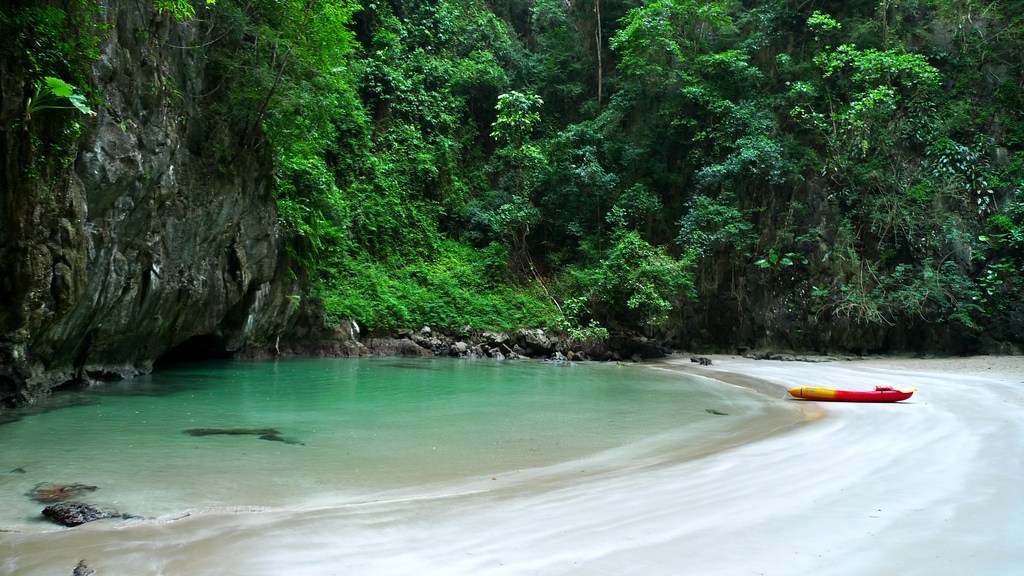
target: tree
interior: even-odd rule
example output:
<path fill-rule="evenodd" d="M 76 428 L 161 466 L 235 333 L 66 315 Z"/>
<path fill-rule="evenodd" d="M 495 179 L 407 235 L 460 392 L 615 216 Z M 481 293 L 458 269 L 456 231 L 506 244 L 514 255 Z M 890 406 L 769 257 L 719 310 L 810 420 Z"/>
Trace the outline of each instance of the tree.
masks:
<path fill-rule="evenodd" d="M 543 102 L 538 95 L 512 91 L 501 95 L 496 104 L 497 118 L 493 124 L 492 135 L 499 144 L 489 167 L 496 187 L 485 199 L 488 204 L 481 207 L 481 202 L 471 208 L 471 212 L 489 228 L 492 238 L 505 240 L 511 246 L 512 268 L 529 273 L 533 267 L 527 243 L 530 227 L 540 216 L 534 202 L 538 179 L 546 160 L 540 147 L 530 139 L 540 119 L 539 109 Z"/>
<path fill-rule="evenodd" d="M 678 301 L 693 293 L 692 262 L 676 260 L 663 249 L 651 245 L 636 231 L 625 228 L 621 212 L 613 211 L 608 217 L 616 224 L 612 245 L 597 265 L 585 268 L 571 267 L 569 283 L 576 295 L 568 299 L 564 308 L 570 319 L 580 326 L 599 325 L 619 329 L 639 329 L 650 326 L 656 326 L 666 320 Z"/>

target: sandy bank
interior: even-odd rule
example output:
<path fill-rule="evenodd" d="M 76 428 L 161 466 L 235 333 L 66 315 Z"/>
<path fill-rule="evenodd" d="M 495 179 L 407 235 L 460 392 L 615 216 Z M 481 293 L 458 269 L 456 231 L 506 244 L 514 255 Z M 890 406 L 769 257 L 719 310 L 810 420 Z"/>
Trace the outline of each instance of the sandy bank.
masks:
<path fill-rule="evenodd" d="M 65 574 L 83 557 L 99 574 L 392 575 L 681 575 L 879 575 L 1018 575 L 1024 560 L 1024 359 L 882 360 L 812 364 L 715 357 L 713 367 L 701 367 L 679 359 L 667 367 L 731 381 L 756 379 L 778 385 L 764 389 L 783 398 L 785 386 L 804 385 L 869 388 L 877 384 L 918 387 L 918 393 L 908 402 L 887 405 L 829 404 L 827 417 L 779 434 L 697 459 L 670 465 L 631 465 L 565 485 L 515 493 L 481 492 L 298 512 L 198 516 L 174 522 L 123 527 L 100 523 L 46 535 L 0 534 L 0 574 Z M 19 557 L 43 560 L 11 565 L 14 549 Z"/>

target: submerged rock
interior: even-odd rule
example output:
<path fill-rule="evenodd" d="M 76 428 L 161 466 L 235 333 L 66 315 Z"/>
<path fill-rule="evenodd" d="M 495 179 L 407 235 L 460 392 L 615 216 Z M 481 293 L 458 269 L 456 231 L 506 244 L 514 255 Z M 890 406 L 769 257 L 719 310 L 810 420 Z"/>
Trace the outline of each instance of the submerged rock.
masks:
<path fill-rule="evenodd" d="M 99 487 L 90 485 L 78 484 L 67 484 L 39 483 L 33 489 L 26 493 L 27 496 L 40 503 L 48 504 L 70 500 L 83 494 L 83 493 L 96 491 Z"/>
<path fill-rule="evenodd" d="M 102 519 L 119 517 L 119 514 L 80 502 L 65 502 L 51 505 L 43 509 L 42 515 L 51 521 L 62 526 L 71 527 Z"/>
<path fill-rule="evenodd" d="M 304 443 L 294 439 L 282 436 L 278 434 L 266 434 L 259 436 L 259 439 L 270 441 L 280 442 L 291 445 L 304 445 Z"/>
<path fill-rule="evenodd" d="M 184 433 L 189 435 L 198 437 L 214 435 L 253 435 L 257 436 L 270 435 L 279 435 L 281 432 L 273 428 L 195 428 L 185 430 Z"/>
<path fill-rule="evenodd" d="M 95 571 L 87 566 L 85 560 L 80 560 L 74 569 L 71 576 L 90 576 L 96 573 Z"/>
<path fill-rule="evenodd" d="M 198 428 L 185 430 L 184 433 L 189 435 L 198 437 L 216 435 L 243 436 L 256 436 L 262 440 L 280 442 L 291 445 L 303 445 L 305 444 L 295 439 L 282 436 L 279 430 L 272 428 Z"/>

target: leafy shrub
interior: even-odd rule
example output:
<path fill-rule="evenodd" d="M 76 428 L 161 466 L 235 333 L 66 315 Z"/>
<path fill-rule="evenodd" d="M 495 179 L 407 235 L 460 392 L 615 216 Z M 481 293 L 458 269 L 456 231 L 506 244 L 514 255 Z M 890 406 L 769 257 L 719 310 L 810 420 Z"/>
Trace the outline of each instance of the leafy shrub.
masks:
<path fill-rule="evenodd" d="M 684 295 L 692 294 L 692 270 L 689 262 L 674 259 L 663 250 L 648 243 L 636 231 L 619 229 L 615 235 L 615 242 L 599 264 L 586 268 L 570 267 L 562 289 L 575 295 L 567 299 L 564 309 L 567 315 L 578 326 L 585 326 L 595 321 L 605 326 L 617 328 L 634 328 L 663 322 L 673 308 L 673 302 Z"/>

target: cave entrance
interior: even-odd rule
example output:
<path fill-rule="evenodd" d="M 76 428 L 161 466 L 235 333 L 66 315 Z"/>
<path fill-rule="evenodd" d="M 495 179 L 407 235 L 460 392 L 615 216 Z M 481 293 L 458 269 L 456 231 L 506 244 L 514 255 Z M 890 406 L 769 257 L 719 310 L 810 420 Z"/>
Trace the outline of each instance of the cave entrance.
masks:
<path fill-rule="evenodd" d="M 211 334 L 204 334 L 190 337 L 165 353 L 154 362 L 154 370 L 180 364 L 208 360 L 217 360 L 230 359 L 234 354 L 226 348 L 224 338 Z"/>
<path fill-rule="evenodd" d="M 24 399 L 24 398 L 16 382 L 13 378 L 4 375 L 0 375 L 0 408 L 16 408 Z"/>

